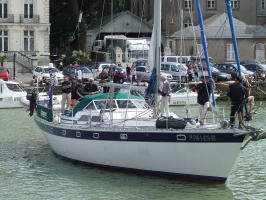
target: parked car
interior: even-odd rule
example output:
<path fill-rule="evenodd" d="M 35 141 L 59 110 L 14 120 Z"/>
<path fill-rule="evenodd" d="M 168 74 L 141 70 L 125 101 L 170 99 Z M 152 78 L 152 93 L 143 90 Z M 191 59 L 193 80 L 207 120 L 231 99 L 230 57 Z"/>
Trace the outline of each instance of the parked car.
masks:
<path fill-rule="evenodd" d="M 54 74 L 56 74 L 56 78 L 57 77 L 59 82 L 62 82 L 64 77 L 64 76 L 57 68 L 48 66 L 37 66 L 33 71 L 33 75 L 34 75 L 39 78 L 43 78 L 44 77 L 48 80 L 49 80 L 51 75 Z"/>
<path fill-rule="evenodd" d="M 139 81 L 148 82 L 150 81 L 150 77 L 152 73 L 151 71 L 147 70 L 146 66 L 137 66 L 136 68 L 136 72 L 137 80 Z M 161 72 L 161 75 L 167 76 L 166 77 L 168 81 L 172 81 L 173 79 L 172 75 L 170 74 L 165 73 Z"/>
<path fill-rule="evenodd" d="M 186 83 L 187 70 L 187 66 L 184 64 L 169 62 L 162 62 L 161 65 L 161 72 L 169 74 L 171 74 L 173 78 L 173 80 L 176 80 L 180 82 L 180 81 L 184 83 L 185 81 Z"/>
<path fill-rule="evenodd" d="M 266 65 L 264 64 L 258 64 L 254 63 L 252 64 L 246 64 L 244 65 L 246 69 L 250 70 L 251 71 L 255 72 L 256 76 L 265 76 L 266 70 Z"/>
<path fill-rule="evenodd" d="M 231 74 L 232 79 L 234 79 L 239 75 L 238 70 L 237 64 L 233 63 L 217 63 L 213 65 L 215 66 L 214 67 L 221 71 L 222 72 L 228 73 Z M 254 78 L 254 72 L 248 70 L 242 65 L 240 65 L 241 72 L 246 75 L 253 76 Z"/>
<path fill-rule="evenodd" d="M 262 64 L 258 61 L 254 60 L 244 60 L 240 62 L 241 65 L 254 64 Z"/>
<path fill-rule="evenodd" d="M 73 67 L 70 73 L 70 76 L 75 76 L 82 80 L 84 82 L 90 81 L 89 80 L 89 78 L 93 78 L 93 74 L 89 69 L 87 66 L 76 66 L 78 67 Z M 78 72 L 80 69 L 81 73 L 80 76 L 82 77 L 79 77 L 79 73 Z"/>
<path fill-rule="evenodd" d="M 100 75 L 104 67 L 109 66 L 113 65 L 111 64 L 113 63 L 101 62 L 92 62 L 92 63 L 88 65 L 88 67 L 94 75 L 94 78 L 102 78 L 98 75 Z"/>
<path fill-rule="evenodd" d="M 10 75 L 9 70 L 3 66 L 0 66 L 0 79 L 3 79 L 5 81 L 9 81 Z"/>
<path fill-rule="evenodd" d="M 232 78 L 231 74 L 223 72 L 222 72 L 216 68 L 215 67 L 211 67 L 212 75 L 213 78 L 215 82 L 222 81 L 228 81 L 232 79 Z"/>
<path fill-rule="evenodd" d="M 108 76 L 112 78 L 114 82 L 117 82 L 122 84 L 123 83 L 127 81 L 127 78 L 126 69 L 122 67 L 119 67 L 114 65 L 114 66 L 110 67 L 112 66 L 105 66 L 102 71 L 100 75 L 101 78 L 101 74 L 105 71 L 108 72 Z"/>

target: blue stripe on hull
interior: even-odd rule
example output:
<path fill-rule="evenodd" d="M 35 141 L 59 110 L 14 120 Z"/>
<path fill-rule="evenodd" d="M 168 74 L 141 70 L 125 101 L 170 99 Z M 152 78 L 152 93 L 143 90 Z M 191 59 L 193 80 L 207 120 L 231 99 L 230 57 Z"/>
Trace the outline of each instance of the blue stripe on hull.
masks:
<path fill-rule="evenodd" d="M 60 137 L 76 139 L 89 140 L 109 141 L 138 142 L 171 142 L 194 143 L 242 143 L 244 139 L 245 135 L 240 135 L 242 136 L 235 137 L 233 133 L 208 133 L 194 132 L 188 131 L 176 132 L 172 131 L 168 132 L 165 129 L 165 132 L 160 132 L 152 131 L 150 132 L 138 130 L 139 132 L 132 132 L 124 130 L 119 131 L 107 130 L 103 131 L 99 130 L 88 130 L 78 129 L 80 130 L 67 129 L 60 127 L 55 127 L 48 125 L 44 124 L 36 119 L 36 122 L 40 129 L 49 133 Z M 177 140 L 177 134 L 185 135 L 186 140 Z M 95 138 L 92 136 L 96 133 L 99 134 L 99 138 Z M 121 138 L 121 134 L 125 134 L 127 138 Z M 77 132 L 80 132 L 79 137 L 77 137 Z M 62 132 L 65 131 L 65 134 Z"/>

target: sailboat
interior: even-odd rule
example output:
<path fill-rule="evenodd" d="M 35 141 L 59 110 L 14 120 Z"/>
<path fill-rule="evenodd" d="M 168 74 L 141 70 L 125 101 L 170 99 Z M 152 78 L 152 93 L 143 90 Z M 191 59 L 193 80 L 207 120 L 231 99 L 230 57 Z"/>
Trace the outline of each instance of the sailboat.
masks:
<path fill-rule="evenodd" d="M 223 183 L 226 181 L 231 169 L 236 161 L 245 138 L 250 138 L 250 140 L 259 140 L 265 132 L 263 130 L 249 127 L 245 130 L 235 129 L 229 129 L 226 120 L 222 120 L 215 124 L 201 126 L 194 122 L 193 119 L 181 118 L 175 119 L 174 128 L 166 119 L 165 126 L 158 125 L 161 119 L 145 119 L 147 126 L 139 126 L 139 124 L 145 123 L 144 119 L 135 117 L 133 126 L 129 124 L 121 126 L 114 123 L 111 116 L 108 124 L 104 123 L 99 116 L 98 121 L 88 115 L 87 122 L 82 124 L 76 123 L 64 123 L 57 119 L 59 116 L 54 114 L 52 109 L 39 105 L 37 107 L 37 113 L 34 117 L 35 122 L 44 135 L 48 143 L 55 153 L 66 158 L 90 164 L 93 166 L 98 167 L 129 172 L 189 180 L 202 180 L 217 183 Z M 161 34 L 160 24 L 155 25 L 155 38 L 158 43 L 154 46 L 155 58 L 155 66 L 160 66 L 160 32 Z M 155 0 L 155 22 L 159 23 L 161 15 L 161 0 Z M 92 102 L 90 109 L 97 109 L 97 101 L 102 98 L 101 94 L 88 96 Z M 113 89 L 111 85 L 107 103 L 121 99 L 112 94 Z M 113 113 L 120 106 L 117 104 L 110 104 L 107 111 Z M 81 116 L 75 120 L 83 119 Z"/>

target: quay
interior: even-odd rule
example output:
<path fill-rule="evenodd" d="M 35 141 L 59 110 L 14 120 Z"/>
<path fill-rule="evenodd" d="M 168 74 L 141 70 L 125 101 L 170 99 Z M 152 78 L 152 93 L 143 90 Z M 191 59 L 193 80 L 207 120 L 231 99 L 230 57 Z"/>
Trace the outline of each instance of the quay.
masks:
<path fill-rule="evenodd" d="M 265 100 L 266 98 L 266 81 L 255 81 L 251 83 L 252 88 L 251 91 L 251 95 L 255 97 L 255 101 L 258 100 Z M 16 79 L 14 80 L 11 78 L 10 80 L 18 82 L 24 87 L 26 91 L 29 91 L 33 88 L 29 86 L 29 83 L 33 76 L 31 73 L 18 73 Z M 217 97 L 217 101 L 222 101 L 227 100 L 227 92 L 226 88 L 216 85 L 216 90 L 220 90 L 221 91 L 221 95 L 218 99 Z M 61 92 L 61 86 L 58 86 L 54 88 L 54 94 L 60 94 Z M 46 86 L 41 86 L 40 89 L 41 90 L 44 92 L 50 91 L 48 90 L 50 89 Z M 198 82 L 191 82 L 193 83 L 185 84 L 190 88 L 192 88 Z M 179 84 L 175 82 L 171 82 L 172 89 L 175 85 L 177 85 Z M 228 81 L 230 82 L 225 82 L 228 83 L 233 83 L 233 81 Z M 144 85 L 144 82 L 143 82 L 139 85 Z"/>

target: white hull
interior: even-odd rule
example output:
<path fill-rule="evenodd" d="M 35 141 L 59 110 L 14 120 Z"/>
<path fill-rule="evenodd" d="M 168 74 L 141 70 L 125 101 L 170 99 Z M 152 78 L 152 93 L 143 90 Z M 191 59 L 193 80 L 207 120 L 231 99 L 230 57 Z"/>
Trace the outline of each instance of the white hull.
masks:
<path fill-rule="evenodd" d="M 22 107 L 19 101 L 22 97 L 26 97 L 27 93 L 19 84 L 19 83 L 11 81 L 3 81 L 1 78 L 0 81 L 0 108 L 20 108 Z"/>
<path fill-rule="evenodd" d="M 52 97 L 56 99 L 54 100 L 53 101 L 53 110 L 59 111 L 60 109 L 61 111 L 61 95 L 55 95 Z M 23 97 L 19 99 L 20 107 L 22 107 L 28 109 L 30 108 L 30 101 L 25 97 Z M 49 106 L 44 104 L 47 104 L 48 104 L 49 98 L 47 95 L 40 95 L 38 99 L 39 103 L 39 104 L 43 104 L 46 106 Z"/>
<path fill-rule="evenodd" d="M 22 108 L 22 106 L 19 101 L 20 97 L 19 99 L 16 98 L 14 99 L 11 97 L 7 98 L 3 98 L 1 102 L 0 100 L 0 107 L 1 109 L 8 108 Z"/>
<path fill-rule="evenodd" d="M 84 134 L 84 130 L 91 131 L 101 138 L 101 132 L 95 128 L 78 129 L 78 127 L 55 124 L 52 123 L 53 128 L 46 127 L 47 132 L 42 128 L 44 123 L 48 126 L 52 125 L 39 119 L 35 118 L 36 122 L 42 130 L 47 141 L 52 148 L 54 152 L 64 157 L 88 163 L 104 166 L 150 173 L 175 177 L 175 176 L 192 179 L 206 179 L 209 181 L 224 183 L 239 153 L 243 140 L 238 142 L 190 142 L 160 142 L 127 141 L 127 131 L 119 129 L 115 131 L 107 128 L 108 134 L 113 134 L 120 131 L 120 140 L 115 141 L 99 140 L 97 138 L 87 139 L 80 139 L 79 133 Z M 197 131 L 193 130 L 183 130 L 171 132 L 176 135 L 191 134 L 191 137 L 196 137 L 195 132 Z M 216 134 L 227 132 L 227 134 L 232 134 L 233 131 L 228 130 L 214 130 L 218 133 L 210 133 L 209 130 L 204 133 L 209 133 L 211 138 Z M 57 129 L 66 130 L 65 136 L 51 134 L 51 131 Z M 158 133 L 166 134 L 167 130 L 157 130 L 153 128 L 149 134 Z M 66 137 L 71 130 L 77 134 L 77 138 L 72 138 Z M 137 135 L 142 132 L 147 133 L 140 128 L 133 133 Z"/>

